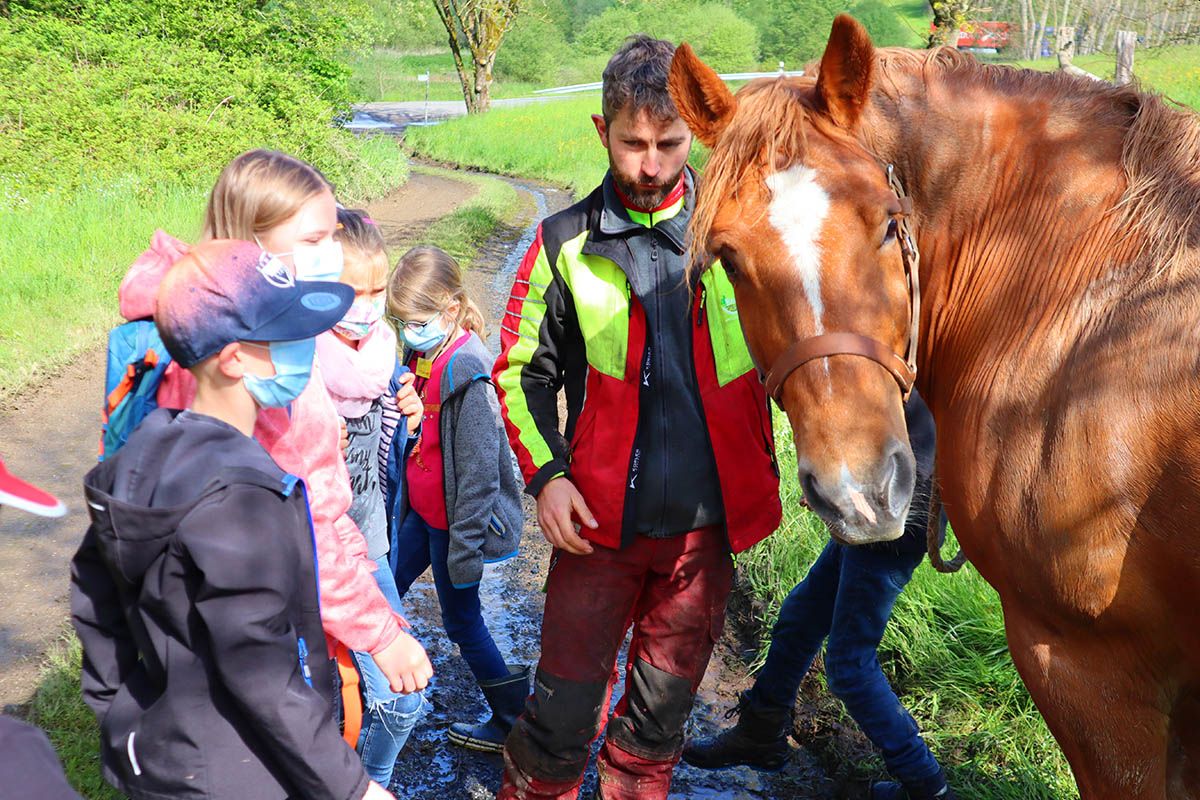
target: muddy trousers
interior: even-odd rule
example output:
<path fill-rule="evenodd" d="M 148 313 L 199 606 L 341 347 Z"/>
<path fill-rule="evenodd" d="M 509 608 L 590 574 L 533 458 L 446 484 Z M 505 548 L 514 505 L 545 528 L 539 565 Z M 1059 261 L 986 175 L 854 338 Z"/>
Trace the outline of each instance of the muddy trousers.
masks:
<path fill-rule="evenodd" d="M 682 752 L 684 726 L 713 648 L 722 631 L 733 566 L 723 528 L 709 527 L 666 539 L 637 538 L 621 551 L 597 546 L 592 554 L 583 557 L 556 550 L 548 574 L 540 657 L 532 696 L 504 745 L 505 775 L 497 800 L 570 800 L 578 795 L 591 744 L 604 727 L 616 674 L 615 661 L 630 625 L 633 629 L 626 667 L 624 694 L 607 726 L 606 740 L 597 762 L 601 796 L 607 800 L 666 799 L 672 772 Z"/>

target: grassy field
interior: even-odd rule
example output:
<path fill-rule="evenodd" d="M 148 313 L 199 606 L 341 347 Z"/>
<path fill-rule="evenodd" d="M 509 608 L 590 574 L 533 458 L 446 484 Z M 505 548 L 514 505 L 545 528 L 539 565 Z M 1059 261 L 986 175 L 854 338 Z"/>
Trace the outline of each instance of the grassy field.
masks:
<path fill-rule="evenodd" d="M 405 142 L 417 153 L 434 159 L 511 175 L 530 177 L 585 192 L 599 183 L 608 163 L 589 116 L 600 111 L 599 93 L 589 93 L 564 99 L 514 108 L 497 108 L 485 115 L 462 117 L 437 126 L 408 129 Z"/>
<path fill-rule="evenodd" d="M 0 403 L 40 376 L 50 374 L 81 351 L 94 346 L 118 319 L 116 290 L 130 263 L 146 246 L 157 227 L 189 242 L 199 235 L 207 192 L 216 175 L 196 176 L 172 185 L 143 184 L 135 176 L 97 188 L 64 194 L 49 193 L 0 207 L 0 243 L 5 279 L 0 285 Z M 402 184 L 407 174 L 407 162 L 391 138 L 377 137 L 364 150 L 367 163 L 360 185 L 342 187 L 338 195 L 349 201 L 363 201 Z"/>
<path fill-rule="evenodd" d="M 970 565 L 951 577 L 938 574 L 925 561 L 899 599 L 878 655 L 900 698 L 920 724 L 924 738 L 947 769 L 956 790 L 964 800 L 1065 800 L 1078 796 L 1066 762 L 1018 676 L 1008 654 L 998 596 Z M 790 430 L 780 417 L 777 429 L 785 522 L 779 532 L 738 558 L 738 570 L 762 605 L 763 648 L 758 658 L 764 658 L 770 630 L 784 596 L 802 579 L 829 537 L 823 525 L 814 515 L 801 508 Z M 807 699 L 846 725 L 854 725 L 840 705 L 820 697 Z M 881 759 L 848 766 L 856 778 L 880 774 Z M 820 754 L 838 762 L 837 752 Z M 953 553 L 954 544 L 949 541 L 945 549 Z"/>
<path fill-rule="evenodd" d="M 426 84 L 416 77 L 429 71 L 428 100 L 460 100 L 464 97 L 451 54 L 447 51 L 428 54 L 407 54 L 385 49 L 377 49 L 352 61 L 352 88 L 362 101 L 418 101 L 426 98 Z M 495 81 L 491 90 L 493 98 L 527 96 L 535 89 L 543 87 L 528 83 Z"/>
<path fill-rule="evenodd" d="M 1194 109 L 1200 109 L 1200 45 L 1143 49 L 1135 50 L 1134 76 L 1144 87 L 1161 93 L 1170 99 Z M 1076 57 L 1073 62 L 1077 66 L 1107 80 L 1111 80 L 1115 71 L 1115 55 L 1110 53 L 1099 53 Z M 1046 71 L 1057 69 L 1057 60 L 1052 58 L 1023 62 L 1014 62 L 1019 66 Z"/>

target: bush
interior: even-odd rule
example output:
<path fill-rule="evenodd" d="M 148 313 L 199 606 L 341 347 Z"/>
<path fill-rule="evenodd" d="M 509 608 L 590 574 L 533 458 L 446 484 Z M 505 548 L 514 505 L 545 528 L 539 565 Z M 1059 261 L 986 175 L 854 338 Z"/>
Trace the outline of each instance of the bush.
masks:
<path fill-rule="evenodd" d="M 880 0 L 862 0 L 848 10 L 866 28 L 876 46 L 907 46 L 913 38 L 913 32 L 891 6 Z"/>
<path fill-rule="evenodd" d="M 495 63 L 495 75 L 501 79 L 549 85 L 555 81 L 563 63 L 569 60 L 569 51 L 561 29 L 552 21 L 541 15 L 531 14 L 518 18 L 513 28 L 505 37 Z"/>
<path fill-rule="evenodd" d="M 100 181 L 123 179 L 134 173 L 146 184 L 210 179 L 223 164 L 242 150 L 262 146 L 285 150 L 314 163 L 339 185 L 360 179 L 362 144 L 336 129 L 330 121 L 348 106 L 347 68 L 333 59 L 334 49 L 360 41 L 346 20 L 311 21 L 311 11 L 291 2 L 271 3 L 272 18 L 254 11 L 245 21 L 246 31 L 234 24 L 234 1 L 148 3 L 138 2 L 86 5 L 64 18 L 16 7 L 11 19 L 0 18 L 0 200 L 32 196 L 49 189 L 68 191 Z M 186 32 L 204 14 L 210 14 L 192 38 Z M 278 30 L 292 24 L 286 36 Z"/>
<path fill-rule="evenodd" d="M 742 18 L 730 8 L 719 3 L 696 3 L 683 0 L 670 0 L 666 2 L 636 2 L 620 6 L 612 6 L 590 20 L 576 38 L 577 47 L 586 54 L 610 56 L 631 33 L 644 33 L 678 43 L 686 40 L 705 61 L 719 71 L 731 71 L 750 68 L 758 62 L 758 34 L 753 24 Z"/>

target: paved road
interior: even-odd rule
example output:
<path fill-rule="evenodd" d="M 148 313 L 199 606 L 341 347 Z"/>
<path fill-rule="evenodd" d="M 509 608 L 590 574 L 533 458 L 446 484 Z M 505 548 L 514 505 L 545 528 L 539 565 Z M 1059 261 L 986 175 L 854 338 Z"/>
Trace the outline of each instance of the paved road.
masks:
<path fill-rule="evenodd" d="M 366 130 L 375 129 L 398 134 L 410 125 L 432 124 L 466 114 L 465 101 L 431 101 L 427 104 L 423 101 L 383 102 L 364 103 L 353 106 L 355 114 L 354 121 L 346 127 L 356 130 Z M 492 100 L 492 108 L 504 108 L 559 101 L 562 97 L 529 97 Z"/>

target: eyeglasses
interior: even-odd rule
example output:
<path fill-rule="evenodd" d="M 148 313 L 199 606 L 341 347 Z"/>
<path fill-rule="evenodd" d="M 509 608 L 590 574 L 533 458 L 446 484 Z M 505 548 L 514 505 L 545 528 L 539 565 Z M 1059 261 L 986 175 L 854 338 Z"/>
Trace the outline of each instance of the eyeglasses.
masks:
<path fill-rule="evenodd" d="M 445 311 L 443 310 L 436 313 L 428 319 L 424 321 L 411 320 L 407 321 L 388 314 L 387 319 L 399 330 L 406 330 L 412 333 L 418 333 L 425 327 L 438 318 Z"/>

